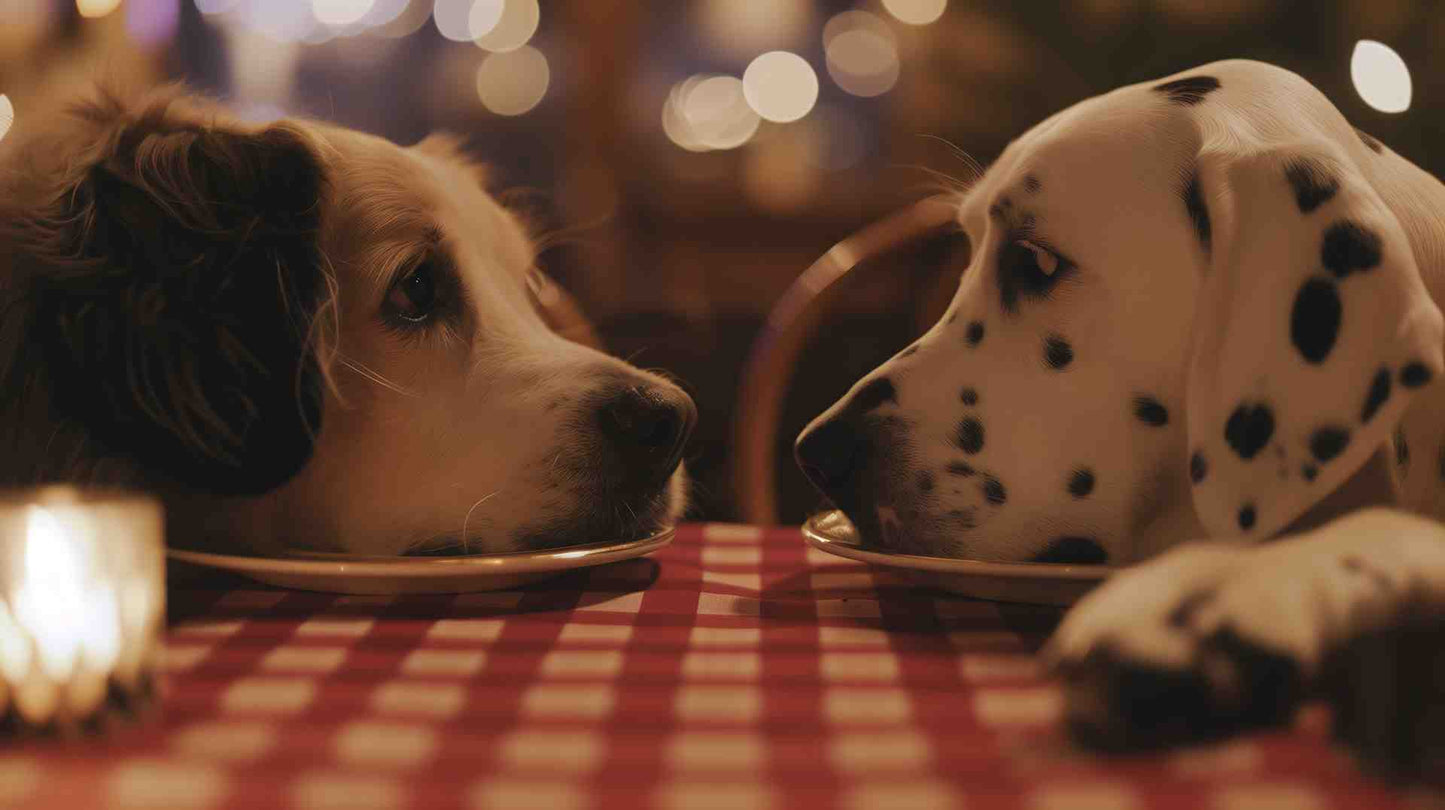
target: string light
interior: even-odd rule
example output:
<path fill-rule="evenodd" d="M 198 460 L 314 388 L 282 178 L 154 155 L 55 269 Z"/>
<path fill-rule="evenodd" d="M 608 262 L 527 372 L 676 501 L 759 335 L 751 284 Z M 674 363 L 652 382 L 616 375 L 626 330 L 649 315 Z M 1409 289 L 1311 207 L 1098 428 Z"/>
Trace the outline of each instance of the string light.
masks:
<path fill-rule="evenodd" d="M 15 116 L 13 105 L 7 95 L 0 94 L 0 141 L 4 138 L 11 128 L 13 124 Z"/>
<path fill-rule="evenodd" d="M 498 7 L 498 17 L 486 31 L 474 32 L 473 38 L 476 45 L 486 50 L 501 53 L 521 48 L 529 42 L 539 26 L 540 18 L 540 8 L 536 0 L 479 0 L 478 7 L 494 2 Z"/>
<path fill-rule="evenodd" d="M 1382 43 L 1370 40 L 1361 40 L 1356 45 L 1351 58 L 1351 76 L 1355 88 L 1366 104 L 1379 111 L 1387 113 L 1399 113 L 1408 110 L 1412 96 L 1412 82 L 1410 73 L 1403 59 L 1393 49 Z"/>
<path fill-rule="evenodd" d="M 103 17 L 113 12 L 119 7 L 121 0 L 76 0 L 77 11 L 82 17 L 91 18 L 98 18 Z"/>
<path fill-rule="evenodd" d="M 946 8 L 947 0 L 882 0 L 883 7 L 893 16 L 900 21 L 908 24 L 920 26 L 929 24 L 940 18 Z"/>
<path fill-rule="evenodd" d="M 345 26 L 361 21 L 372 9 L 375 4 L 375 0 L 311 0 L 312 12 L 316 19 L 323 24 L 329 26 Z"/>
<path fill-rule="evenodd" d="M 524 46 L 513 51 L 492 54 L 484 59 L 477 72 L 477 92 L 484 106 L 493 113 L 506 116 L 522 115 L 533 109 L 544 98 L 550 82 L 550 68 L 544 55 L 535 48 Z"/>
<path fill-rule="evenodd" d="M 887 23 L 878 17 L 865 11 L 852 10 L 840 13 L 829 20 L 824 29 L 824 45 L 828 72 L 841 89 L 855 96 L 868 97 L 880 95 L 893 88 L 899 76 L 900 62 L 893 34 Z"/>
<path fill-rule="evenodd" d="M 811 66 L 801 57 L 788 51 L 772 51 L 756 57 L 748 66 L 743 75 L 743 90 L 748 104 L 764 119 L 785 124 L 802 118 L 811 110 L 817 99 L 819 87 L 817 77 Z"/>

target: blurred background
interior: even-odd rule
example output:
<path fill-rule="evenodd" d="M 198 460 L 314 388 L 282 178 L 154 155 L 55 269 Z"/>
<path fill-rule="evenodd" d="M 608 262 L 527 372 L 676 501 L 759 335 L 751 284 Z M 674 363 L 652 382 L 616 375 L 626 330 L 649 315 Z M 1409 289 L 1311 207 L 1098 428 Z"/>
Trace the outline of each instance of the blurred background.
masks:
<path fill-rule="evenodd" d="M 1445 7 L 1431 0 L 1075 0 L 1052 2 L 949 0 L 0 0 L 0 131 L 82 82 L 104 75 L 134 85 L 181 79 L 259 121 L 295 114 L 323 118 L 409 144 L 438 128 L 460 133 L 545 229 L 540 265 L 577 299 L 611 352 L 675 375 L 693 393 L 703 415 L 689 455 L 698 520 L 744 519 L 733 483 L 735 420 L 755 403 L 737 401 L 741 369 L 768 312 L 798 275 L 839 240 L 892 211 L 972 176 L 971 161 L 986 165 L 1014 137 L 1050 113 L 1091 95 L 1224 57 L 1261 58 L 1297 71 L 1323 90 L 1353 123 L 1438 176 L 1445 167 L 1445 111 L 1435 101 L 1445 74 Z M 906 345 L 940 313 L 966 259 L 966 250 L 910 251 L 847 279 L 794 367 L 775 444 L 777 519 L 794 523 L 819 504 L 791 463 L 791 437 L 862 374 Z"/>

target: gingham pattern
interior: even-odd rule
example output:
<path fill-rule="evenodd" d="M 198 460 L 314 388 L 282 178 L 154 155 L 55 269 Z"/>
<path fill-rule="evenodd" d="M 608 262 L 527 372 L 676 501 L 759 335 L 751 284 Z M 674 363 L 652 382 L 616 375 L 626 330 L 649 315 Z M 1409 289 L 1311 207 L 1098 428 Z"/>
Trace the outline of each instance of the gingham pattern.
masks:
<path fill-rule="evenodd" d="M 160 719 L 85 743 L 26 741 L 0 747 L 0 803 L 27 807 L 246 808 L 564 808 L 581 807 L 814 808 L 1216 808 L 1220 810 L 1408 807 L 1415 799 L 1359 775 L 1347 757 L 1327 746 L 1319 712 L 1292 732 L 1249 737 L 1202 749 L 1115 760 L 1072 752 L 1058 732 L 1059 693 L 1040 678 L 1028 651 L 1048 625 L 1049 613 L 942 596 L 806 548 L 797 530 L 708 525 L 682 527 L 674 544 L 653 557 L 581 572 L 520 591 L 451 596 L 347 597 L 256 589 L 172 594 L 173 612 L 184 616 L 169 634 L 167 696 Z"/>

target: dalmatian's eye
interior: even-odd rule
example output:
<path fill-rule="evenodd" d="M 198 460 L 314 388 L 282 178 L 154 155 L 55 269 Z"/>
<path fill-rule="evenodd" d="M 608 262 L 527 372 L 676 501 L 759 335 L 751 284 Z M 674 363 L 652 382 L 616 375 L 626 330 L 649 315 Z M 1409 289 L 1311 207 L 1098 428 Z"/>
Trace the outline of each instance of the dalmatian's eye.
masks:
<path fill-rule="evenodd" d="M 1006 311 L 1014 311 L 1020 297 L 1047 298 L 1055 284 L 1072 273 L 1073 265 L 1067 258 L 1043 244 L 1037 238 L 1027 239 L 1015 238 L 1005 243 L 1001 249 L 998 258 L 998 280 L 1002 304 Z"/>
<path fill-rule="evenodd" d="M 1050 277 L 1054 276 L 1059 266 L 1059 259 L 1054 253 L 1027 240 L 1017 240 L 1017 245 L 1033 253 L 1036 269 L 1043 274 Z"/>

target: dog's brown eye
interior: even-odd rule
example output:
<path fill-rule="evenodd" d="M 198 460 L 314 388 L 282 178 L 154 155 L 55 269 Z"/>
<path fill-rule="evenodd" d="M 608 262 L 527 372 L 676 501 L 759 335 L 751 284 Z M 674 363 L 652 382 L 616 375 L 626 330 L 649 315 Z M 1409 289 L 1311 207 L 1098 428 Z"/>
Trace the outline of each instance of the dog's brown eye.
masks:
<path fill-rule="evenodd" d="M 437 305 L 437 281 L 435 269 L 430 261 L 423 261 L 394 284 L 388 295 L 387 302 L 396 317 L 409 323 L 421 324 L 430 318 Z"/>
<path fill-rule="evenodd" d="M 1000 250 L 998 261 L 998 277 L 1002 305 L 1005 311 L 1012 312 L 1017 308 L 1019 297 L 1046 298 L 1057 282 L 1072 272 L 1073 264 L 1066 258 L 1035 240 L 1016 239 L 1008 242 Z"/>

